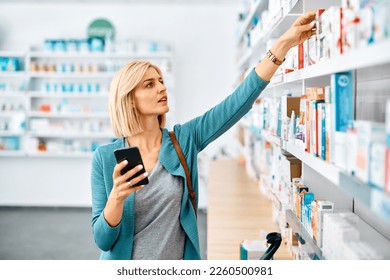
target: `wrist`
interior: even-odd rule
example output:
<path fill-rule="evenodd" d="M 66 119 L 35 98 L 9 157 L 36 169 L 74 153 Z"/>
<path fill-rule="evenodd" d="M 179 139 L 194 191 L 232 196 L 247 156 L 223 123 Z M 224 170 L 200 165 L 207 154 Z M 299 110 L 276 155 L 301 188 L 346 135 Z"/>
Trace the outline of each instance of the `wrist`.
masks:
<path fill-rule="evenodd" d="M 274 54 L 277 59 L 281 61 L 283 61 L 285 58 L 290 48 L 289 44 L 288 44 L 282 37 L 278 39 L 271 48 L 270 51 L 271 49 L 272 54 Z"/>

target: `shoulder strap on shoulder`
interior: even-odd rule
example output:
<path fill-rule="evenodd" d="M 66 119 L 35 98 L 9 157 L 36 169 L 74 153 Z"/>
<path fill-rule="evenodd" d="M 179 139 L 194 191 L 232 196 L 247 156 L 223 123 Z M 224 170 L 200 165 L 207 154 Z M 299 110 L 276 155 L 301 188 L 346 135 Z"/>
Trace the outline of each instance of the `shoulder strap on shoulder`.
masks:
<path fill-rule="evenodd" d="M 174 146 L 185 172 L 185 174 L 187 181 L 188 190 L 191 201 L 195 214 L 196 215 L 197 215 L 196 206 L 196 194 L 193 190 L 191 178 L 189 170 L 183 153 L 173 131 L 170 131 L 169 134 L 172 142 Z"/>

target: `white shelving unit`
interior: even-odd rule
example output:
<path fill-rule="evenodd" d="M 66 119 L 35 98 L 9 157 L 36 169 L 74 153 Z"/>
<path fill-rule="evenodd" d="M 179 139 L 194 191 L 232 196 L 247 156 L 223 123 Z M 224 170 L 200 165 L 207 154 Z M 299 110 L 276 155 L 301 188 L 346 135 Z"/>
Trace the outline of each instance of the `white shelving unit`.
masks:
<path fill-rule="evenodd" d="M 108 117 L 108 113 L 84 113 L 74 112 L 64 113 L 60 113 L 40 112 L 32 111 L 30 112 L 26 112 L 27 116 L 30 118 L 34 117 L 51 118 L 59 118 L 61 119 L 66 118 L 79 119 L 100 118 L 107 119 Z"/>
<path fill-rule="evenodd" d="M 371 245 L 386 259 L 390 259 L 390 196 L 366 183 L 359 180 L 338 167 L 312 155 L 304 151 L 302 147 L 290 142 L 283 140 L 266 130 L 259 132 L 259 128 L 255 127 L 247 121 L 243 121 L 242 126 L 272 145 L 273 149 L 290 154 L 302 161 L 302 178 L 309 183 L 309 188 L 319 189 L 328 197 L 321 197 L 330 200 L 337 197 L 346 200 L 346 205 L 352 205 L 351 210 L 360 216 L 359 229 L 360 235 L 364 241 Z M 299 70 L 273 78 L 271 82 L 260 98 L 268 97 L 276 98 L 286 94 L 286 90 L 294 96 L 300 96 L 307 86 L 330 84 L 330 76 L 334 73 L 346 71 L 354 71 L 358 86 L 360 77 L 355 74 L 364 69 L 364 73 L 379 66 L 386 70 L 390 64 L 390 38 L 366 47 L 356 49 L 327 61 L 323 61 Z M 266 46 L 269 39 L 276 38 L 284 32 L 299 15 L 309 10 L 324 8 L 334 5 L 340 6 L 342 1 L 318 1 L 301 0 L 292 2 L 290 11 L 282 11 L 272 19 L 273 25 L 254 42 L 252 42 L 252 47 L 244 52 L 240 52 L 241 56 L 238 60 L 237 66 L 240 76 L 247 69 L 254 67 L 263 56 L 266 51 Z M 290 209 L 285 212 L 288 225 L 311 247 L 316 257 L 323 259 L 322 251 Z M 240 34 L 238 47 L 242 47 L 241 43 L 250 27 L 251 19 L 254 15 L 260 15 L 263 10 L 267 8 L 268 1 L 259 0 L 254 9 L 242 25 Z M 390 79 L 390 74 L 381 75 L 380 79 Z M 275 198 L 279 203 L 279 209 L 283 209 L 279 198 Z M 355 88 L 355 96 L 360 93 Z M 327 192 L 327 184 L 332 185 Z"/>
<path fill-rule="evenodd" d="M 13 107 L 11 100 L 20 100 L 24 106 L 18 112 L 0 108 L 0 139 L 11 137 L 18 137 L 19 147 L 17 151 L 5 151 L 0 149 L 0 157 L 26 156 L 43 158 L 46 156 L 50 158 L 61 157 L 76 158 L 86 154 L 89 158 L 93 152 L 82 152 L 42 151 L 36 152 L 32 147 L 31 140 L 38 141 L 42 143 L 53 141 L 57 143 L 64 141 L 88 141 L 104 143 L 110 142 L 114 137 L 110 129 L 108 110 L 108 91 L 111 80 L 117 70 L 126 63 L 134 59 L 148 60 L 160 66 L 163 70 L 166 83 L 172 88 L 174 83 L 171 69 L 173 57 L 171 51 L 151 52 L 109 53 L 105 52 L 55 52 L 37 51 L 17 52 L 8 51 L 0 53 L 0 57 L 18 57 L 21 67 L 20 71 L 0 72 L 0 101 L 7 100 L 4 106 Z M 16 134 L 7 128 L 12 118 L 22 113 L 24 117 L 21 127 Z M 47 133 L 50 127 L 39 128 L 39 122 L 55 126 L 53 132 Z M 2 90 L 1 81 L 7 81 L 6 90 Z M 91 130 L 84 131 L 85 127 L 89 121 Z M 12 86 L 7 84 L 12 80 Z M 47 108 L 41 109 L 41 105 Z M 65 130 L 61 131 L 61 125 Z"/>
<path fill-rule="evenodd" d="M 38 206 L 91 207 L 90 171 L 93 152 L 100 145 L 110 143 L 114 138 L 110 125 L 108 110 L 109 86 L 114 73 L 125 64 L 133 60 L 147 60 L 159 66 L 163 72 L 166 85 L 174 91 L 174 77 L 171 69 L 173 58 L 172 53 L 167 51 L 155 53 L 140 52 L 116 53 L 96 52 L 86 53 L 26 51 L 28 52 L 0 52 L 0 57 L 17 55 L 23 64 L 20 72 L 0 72 L 0 206 Z M 3 141 L 8 141 L 5 151 Z M 21 108 L 17 102 L 23 103 Z"/>
<path fill-rule="evenodd" d="M 10 51 L 0 51 L 0 57 L 2 60 L 2 64 L 0 72 L 0 156 L 14 156 L 18 157 L 24 154 L 23 152 L 14 150 L 23 150 L 23 135 L 25 119 L 25 111 L 27 108 L 27 99 L 25 94 L 26 86 L 26 52 Z"/>

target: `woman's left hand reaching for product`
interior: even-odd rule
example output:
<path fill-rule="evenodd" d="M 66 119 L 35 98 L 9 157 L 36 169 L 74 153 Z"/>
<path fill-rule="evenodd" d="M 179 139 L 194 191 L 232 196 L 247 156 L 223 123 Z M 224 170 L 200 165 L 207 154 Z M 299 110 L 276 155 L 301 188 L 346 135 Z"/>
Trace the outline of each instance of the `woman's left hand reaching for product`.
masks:
<path fill-rule="evenodd" d="M 280 41 L 285 43 L 288 48 L 291 48 L 302 43 L 316 33 L 315 26 L 316 11 L 310 11 L 298 18 L 292 25 L 279 39 Z"/>
<path fill-rule="evenodd" d="M 289 50 L 293 47 L 298 45 L 302 43 L 316 33 L 315 18 L 316 20 L 316 11 L 310 11 L 303 15 L 298 18 L 284 34 L 279 37 L 270 50 L 273 55 L 280 61 L 283 61 Z M 256 66 L 255 70 L 259 77 L 266 81 L 270 80 L 279 66 L 275 64 L 267 58 L 265 58 Z"/>

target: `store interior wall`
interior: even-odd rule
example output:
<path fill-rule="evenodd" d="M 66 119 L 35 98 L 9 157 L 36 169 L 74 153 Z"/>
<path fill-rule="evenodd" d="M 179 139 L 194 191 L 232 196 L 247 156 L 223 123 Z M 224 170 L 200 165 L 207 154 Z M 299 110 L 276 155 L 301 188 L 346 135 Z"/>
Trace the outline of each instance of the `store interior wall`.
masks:
<path fill-rule="evenodd" d="M 182 123 L 203 113 L 221 101 L 234 90 L 235 72 L 235 47 L 239 4 L 230 3 L 222 4 L 212 3 L 172 4 L 105 4 L 71 3 L 67 4 L 33 3 L 1 3 L 0 32 L 0 50 L 26 50 L 32 45 L 43 45 L 44 38 L 86 38 L 88 25 L 92 20 L 102 17 L 111 21 L 116 29 L 116 38 L 120 40 L 130 38 L 151 39 L 167 43 L 172 46 L 174 57 L 173 69 L 175 78 L 175 88 L 172 93 L 170 102 L 174 109 L 174 123 Z M 63 159 L 30 159 L 16 158 L 7 162 L 6 158 L 0 159 L 1 171 L 0 193 L 4 194 L 0 202 L 2 205 L 17 197 L 18 193 L 25 191 L 26 185 L 30 185 L 31 190 L 29 195 L 44 196 L 47 189 L 54 188 L 76 194 L 80 188 L 89 188 L 89 167 L 90 159 L 80 159 L 76 165 L 67 164 L 64 171 Z M 209 157 L 216 155 L 222 146 L 228 147 L 234 144 L 234 128 L 205 149 L 204 153 Z M 58 195 L 56 199 L 40 197 L 39 201 L 75 205 L 90 203 L 70 200 L 65 201 Z M 51 173 L 53 180 L 39 180 L 40 176 Z M 41 168 L 29 169 L 32 160 Z M 23 176 L 18 176 L 18 170 L 23 170 Z M 17 204 L 25 204 L 22 199 Z M 43 188 L 42 183 L 48 185 Z M 88 192 L 83 196 L 88 197 Z"/>

